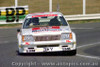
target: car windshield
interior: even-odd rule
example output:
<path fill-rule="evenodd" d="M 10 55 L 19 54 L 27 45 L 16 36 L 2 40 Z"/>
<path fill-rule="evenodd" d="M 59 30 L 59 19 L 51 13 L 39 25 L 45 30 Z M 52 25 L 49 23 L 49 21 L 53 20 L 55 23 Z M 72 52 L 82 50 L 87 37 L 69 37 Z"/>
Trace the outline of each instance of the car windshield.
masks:
<path fill-rule="evenodd" d="M 24 23 L 23 28 L 29 28 L 40 27 L 53 26 L 67 26 L 68 25 L 65 20 L 64 17 L 60 16 L 47 16 L 43 17 L 37 17 L 29 18 L 25 19 Z"/>

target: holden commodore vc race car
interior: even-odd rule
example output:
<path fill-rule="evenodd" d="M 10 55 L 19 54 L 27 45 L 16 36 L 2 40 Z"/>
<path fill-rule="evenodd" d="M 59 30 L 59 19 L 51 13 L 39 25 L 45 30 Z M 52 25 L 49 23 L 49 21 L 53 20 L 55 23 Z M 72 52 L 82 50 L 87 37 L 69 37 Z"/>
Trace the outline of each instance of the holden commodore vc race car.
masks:
<path fill-rule="evenodd" d="M 76 53 L 76 36 L 74 32 L 72 32 L 68 23 L 63 16 L 63 14 L 59 12 L 45 12 L 43 13 L 38 13 L 28 14 L 25 19 L 22 25 L 22 28 L 17 30 L 18 34 L 17 35 L 18 43 L 18 47 L 19 51 L 17 51 L 21 54 L 26 53 L 34 53 L 49 52 L 64 52 L 66 55 L 66 51 L 72 53 L 70 54 L 75 55 Z"/>

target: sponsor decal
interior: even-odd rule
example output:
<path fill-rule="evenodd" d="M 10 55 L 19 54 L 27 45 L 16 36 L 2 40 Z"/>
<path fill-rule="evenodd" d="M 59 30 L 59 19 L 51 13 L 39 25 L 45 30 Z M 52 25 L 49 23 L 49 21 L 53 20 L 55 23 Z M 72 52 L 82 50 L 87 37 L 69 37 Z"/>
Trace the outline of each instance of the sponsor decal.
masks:
<path fill-rule="evenodd" d="M 46 47 L 46 49 L 45 47 L 43 51 L 45 52 L 49 51 L 53 51 L 53 47 Z"/>
<path fill-rule="evenodd" d="M 37 28 L 32 28 L 32 31 L 37 30 L 41 29 L 39 28 L 41 27 L 35 27 Z"/>
<path fill-rule="evenodd" d="M 0 7 L 1 8 L 3 9 L 0 9 L 0 20 L 5 20 L 7 22 L 15 22 L 13 21 L 19 22 L 21 20 L 19 19 L 24 19 L 25 17 L 28 13 L 28 6 L 22 6 L 18 7 Z"/>
<path fill-rule="evenodd" d="M 54 16 L 59 16 L 56 14 L 46 14 L 44 15 L 38 15 L 32 16 L 32 18 L 37 17 L 43 17 Z"/>
<path fill-rule="evenodd" d="M 61 30 L 59 26 L 53 26 L 51 27 L 42 27 L 32 28 L 32 32 L 38 32 L 51 31 L 62 31 L 62 28 Z"/>
<path fill-rule="evenodd" d="M 58 26 L 52 26 L 52 29 L 60 29 L 60 27 Z"/>
<path fill-rule="evenodd" d="M 30 45 L 29 42 L 25 42 L 25 45 Z"/>
<path fill-rule="evenodd" d="M 66 43 L 70 43 L 71 41 L 70 40 L 66 40 Z"/>

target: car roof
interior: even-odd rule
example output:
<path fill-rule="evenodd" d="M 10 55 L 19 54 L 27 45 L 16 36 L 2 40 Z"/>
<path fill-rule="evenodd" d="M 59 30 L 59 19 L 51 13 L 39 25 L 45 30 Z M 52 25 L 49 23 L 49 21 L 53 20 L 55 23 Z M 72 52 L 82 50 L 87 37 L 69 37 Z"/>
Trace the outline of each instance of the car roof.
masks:
<path fill-rule="evenodd" d="M 26 18 L 30 18 L 38 16 L 37 17 L 44 15 L 51 15 L 55 16 L 55 15 L 59 16 L 63 16 L 63 14 L 59 12 L 43 12 L 39 13 L 32 13 L 27 15 Z"/>

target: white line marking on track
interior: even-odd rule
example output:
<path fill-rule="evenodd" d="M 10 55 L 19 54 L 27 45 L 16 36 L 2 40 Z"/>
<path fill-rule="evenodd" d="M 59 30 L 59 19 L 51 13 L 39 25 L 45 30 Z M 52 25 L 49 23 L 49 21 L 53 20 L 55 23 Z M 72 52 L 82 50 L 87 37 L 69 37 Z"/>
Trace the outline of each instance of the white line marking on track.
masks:
<path fill-rule="evenodd" d="M 96 59 L 100 60 L 100 57 L 94 56 L 89 56 L 78 54 L 76 56 L 84 57 L 87 58 Z M 90 46 L 94 45 L 98 44 L 96 45 L 100 44 L 100 42 L 96 42 L 98 43 L 94 43 L 81 46 L 77 47 L 78 48 L 79 48 Z"/>
<path fill-rule="evenodd" d="M 75 55 L 78 56 L 88 58 L 100 60 L 100 57 L 92 56 L 88 56 L 79 54 Z"/>
<path fill-rule="evenodd" d="M 0 44 L 10 43 L 14 42 L 18 42 L 16 41 L 0 41 Z"/>
<path fill-rule="evenodd" d="M 92 28 L 70 28 L 73 29 L 94 29 Z"/>
<path fill-rule="evenodd" d="M 1 41 L 0 44 L 7 43 L 11 43 L 8 41 Z"/>
<path fill-rule="evenodd" d="M 79 48 L 80 48 L 93 45 L 100 44 L 100 42 L 95 43 L 89 44 L 88 44 L 76 47 Z"/>

